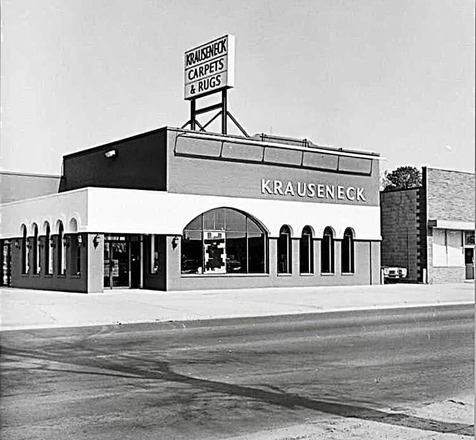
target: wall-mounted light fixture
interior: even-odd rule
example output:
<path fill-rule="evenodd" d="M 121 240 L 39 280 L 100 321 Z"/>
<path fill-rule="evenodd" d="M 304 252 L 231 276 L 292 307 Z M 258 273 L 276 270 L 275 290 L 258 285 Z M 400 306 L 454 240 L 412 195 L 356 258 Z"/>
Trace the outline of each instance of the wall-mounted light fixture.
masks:
<path fill-rule="evenodd" d="M 117 150 L 113 149 L 104 153 L 104 156 L 109 159 L 115 159 L 113 158 L 117 157 Z"/>
<path fill-rule="evenodd" d="M 77 236 L 77 242 L 79 246 L 82 246 L 83 245 L 83 241 L 82 236 L 83 235 L 79 234 Z"/>
<path fill-rule="evenodd" d="M 55 248 L 55 241 L 53 237 L 50 237 L 50 246 L 51 248 Z"/>
<path fill-rule="evenodd" d="M 14 246 L 17 248 L 20 248 L 20 243 L 18 239 L 17 238 L 14 242 Z"/>
<path fill-rule="evenodd" d="M 63 243 L 65 247 L 69 247 L 70 245 L 70 241 L 69 237 L 65 236 L 64 238 L 63 236 Z"/>
<path fill-rule="evenodd" d="M 94 238 L 93 237 L 93 242 L 94 248 L 97 248 L 100 242 L 100 238 L 101 238 L 99 234 L 96 234 Z"/>
<path fill-rule="evenodd" d="M 175 236 L 172 240 L 172 248 L 175 249 L 178 245 L 179 241 L 179 237 L 177 236 Z"/>

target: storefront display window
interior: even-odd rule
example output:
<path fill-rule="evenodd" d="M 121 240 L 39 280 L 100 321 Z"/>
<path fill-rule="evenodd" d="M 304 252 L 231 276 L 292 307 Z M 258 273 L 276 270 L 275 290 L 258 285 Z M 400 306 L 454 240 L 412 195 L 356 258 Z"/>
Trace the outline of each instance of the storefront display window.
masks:
<path fill-rule="evenodd" d="M 200 274 L 203 273 L 203 246 L 202 231 L 194 230 L 184 230 L 182 245 L 182 273 L 186 274 L 189 273 L 196 273 Z"/>
<path fill-rule="evenodd" d="M 458 231 L 439 229 L 434 228 L 433 231 L 433 250 L 432 254 L 433 258 L 433 266 L 438 267 L 459 267 L 464 266 L 464 255 L 462 252 L 462 231 Z"/>
<path fill-rule="evenodd" d="M 255 221 L 248 217 L 246 221 L 247 225 L 247 253 L 248 273 L 267 273 L 267 235 Z"/>
<path fill-rule="evenodd" d="M 183 232 L 181 264 L 181 274 L 211 274 L 266 273 L 267 235 L 257 222 L 246 214 L 229 208 L 219 208 L 202 214 L 187 225 Z"/>

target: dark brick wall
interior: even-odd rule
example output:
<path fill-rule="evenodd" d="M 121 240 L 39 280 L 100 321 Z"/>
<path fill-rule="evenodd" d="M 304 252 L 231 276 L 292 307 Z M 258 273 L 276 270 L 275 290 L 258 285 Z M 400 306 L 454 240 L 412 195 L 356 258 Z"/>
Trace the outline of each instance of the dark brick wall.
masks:
<path fill-rule="evenodd" d="M 464 282 L 466 273 L 465 272 L 465 267 L 437 267 L 432 269 L 430 275 L 430 280 L 429 280 L 431 284 L 459 283 Z"/>
<path fill-rule="evenodd" d="M 383 266 L 395 266 L 408 268 L 408 280 L 416 282 L 421 280 L 421 270 L 422 264 L 419 246 L 421 241 L 420 234 L 421 230 L 420 226 L 421 222 L 420 215 L 420 188 L 413 188 L 415 189 L 380 192 L 382 240 L 381 249 L 381 260 Z"/>
<path fill-rule="evenodd" d="M 427 218 L 450 221 L 463 221 L 465 222 L 474 221 L 475 203 L 475 174 L 435 169 L 423 167 L 423 178 L 427 193 Z"/>
<path fill-rule="evenodd" d="M 68 155 L 63 158 L 63 179 L 60 191 L 66 191 L 90 186 L 97 187 L 162 190 L 166 190 L 166 128 L 164 128 L 90 149 Z M 116 155 L 113 159 L 105 157 L 105 153 L 111 150 L 116 150 Z"/>

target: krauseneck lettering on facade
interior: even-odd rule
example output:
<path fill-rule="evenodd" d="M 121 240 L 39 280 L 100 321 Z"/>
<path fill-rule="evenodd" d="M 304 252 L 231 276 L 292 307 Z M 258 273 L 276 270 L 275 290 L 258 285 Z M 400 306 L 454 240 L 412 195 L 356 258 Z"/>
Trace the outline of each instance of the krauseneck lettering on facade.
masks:
<path fill-rule="evenodd" d="M 360 187 L 337 185 L 333 185 L 318 183 L 294 182 L 269 179 L 261 179 L 261 194 L 265 194 L 285 196 L 292 196 L 324 199 L 341 200 L 345 200 L 361 202 L 365 202 L 364 188 Z"/>

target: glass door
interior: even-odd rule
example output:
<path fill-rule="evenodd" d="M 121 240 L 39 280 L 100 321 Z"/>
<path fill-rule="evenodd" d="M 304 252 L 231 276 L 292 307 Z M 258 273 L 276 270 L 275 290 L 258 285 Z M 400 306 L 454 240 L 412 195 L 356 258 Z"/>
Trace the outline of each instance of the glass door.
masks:
<path fill-rule="evenodd" d="M 474 280 L 474 270 L 475 272 L 474 263 L 474 248 L 465 248 L 465 265 L 466 271 L 465 278 L 468 280 Z"/>
<path fill-rule="evenodd" d="M 125 241 L 105 241 L 104 246 L 104 287 L 114 288 L 123 287 L 130 287 L 130 263 L 129 242 L 124 240 Z"/>
<path fill-rule="evenodd" d="M 474 280 L 474 273 L 475 269 L 474 262 L 474 257 L 475 235 L 475 231 L 464 231 L 465 260 L 465 264 L 466 274 L 465 278 L 468 280 Z"/>

